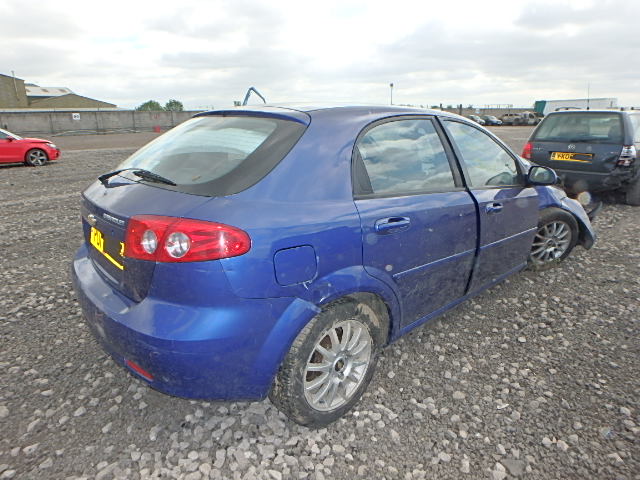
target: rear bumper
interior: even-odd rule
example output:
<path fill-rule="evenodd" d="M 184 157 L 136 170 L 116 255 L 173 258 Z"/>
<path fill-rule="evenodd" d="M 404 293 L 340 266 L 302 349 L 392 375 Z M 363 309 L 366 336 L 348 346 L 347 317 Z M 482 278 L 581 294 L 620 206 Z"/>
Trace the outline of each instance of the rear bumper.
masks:
<path fill-rule="evenodd" d="M 217 307 L 208 307 L 166 303 L 151 297 L 136 303 L 120 294 L 104 281 L 95 269 L 84 245 L 77 253 L 72 265 L 73 282 L 88 326 L 102 347 L 118 363 L 147 382 L 150 386 L 167 394 L 189 398 L 224 400 L 259 399 L 266 396 L 282 359 L 299 331 L 316 312 L 316 307 L 301 300 L 289 298 L 263 299 L 242 299 L 229 295 L 226 303 Z M 153 376 L 151 380 L 127 366 L 127 360 L 134 362 Z M 167 329 L 167 324 L 176 325 Z"/>
<path fill-rule="evenodd" d="M 638 175 L 633 169 L 616 169 L 610 172 L 581 172 L 569 170 L 562 170 L 554 168 L 562 182 L 564 187 L 567 191 L 575 194 L 583 192 L 597 192 L 615 190 L 623 187 Z"/>

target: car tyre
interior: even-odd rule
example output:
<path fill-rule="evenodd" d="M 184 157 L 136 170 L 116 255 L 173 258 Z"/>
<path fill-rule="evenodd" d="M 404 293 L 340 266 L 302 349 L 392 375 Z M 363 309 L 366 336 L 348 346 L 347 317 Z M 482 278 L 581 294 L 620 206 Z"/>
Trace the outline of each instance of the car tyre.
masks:
<path fill-rule="evenodd" d="M 30 166 L 41 166 L 45 165 L 48 160 L 48 156 L 45 151 L 40 149 L 35 148 L 28 151 L 25 156 L 25 163 Z"/>
<path fill-rule="evenodd" d="M 559 208 L 548 208 L 541 212 L 538 224 L 538 228 L 534 238 L 531 251 L 528 260 L 528 265 L 531 270 L 544 270 L 552 267 L 566 258 L 571 252 L 577 243 L 579 231 L 577 222 L 573 215 L 566 211 Z"/>
<path fill-rule="evenodd" d="M 625 200 L 628 205 L 636 206 L 640 206 L 640 178 L 638 178 L 630 185 L 625 194 Z"/>
<path fill-rule="evenodd" d="M 303 328 L 294 341 L 277 374 L 269 398 L 277 408 L 298 424 L 314 428 L 329 424 L 342 416 L 356 404 L 366 389 L 374 373 L 379 351 L 386 341 L 386 315 L 380 313 L 382 309 L 372 306 L 372 302 L 365 302 L 349 296 L 332 303 L 326 307 Z"/>

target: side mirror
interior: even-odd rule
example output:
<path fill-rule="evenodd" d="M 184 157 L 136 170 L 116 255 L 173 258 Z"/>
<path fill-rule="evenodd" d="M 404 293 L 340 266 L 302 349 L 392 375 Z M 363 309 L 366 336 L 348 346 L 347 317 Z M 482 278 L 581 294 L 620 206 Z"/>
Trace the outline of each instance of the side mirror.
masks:
<path fill-rule="evenodd" d="M 553 185 L 558 183 L 558 179 L 557 175 L 554 170 L 548 167 L 542 166 L 532 166 L 529 170 L 527 176 L 527 180 L 530 185 Z"/>
<path fill-rule="evenodd" d="M 6 139 L 8 142 L 13 142 L 14 140 L 14 138 L 10 136 L 7 136 Z"/>

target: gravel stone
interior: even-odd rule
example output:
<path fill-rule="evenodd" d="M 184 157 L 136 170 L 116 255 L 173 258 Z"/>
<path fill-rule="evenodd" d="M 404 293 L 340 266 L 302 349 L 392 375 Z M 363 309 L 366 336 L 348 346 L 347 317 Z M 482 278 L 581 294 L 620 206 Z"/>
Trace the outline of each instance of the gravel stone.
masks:
<path fill-rule="evenodd" d="M 101 349 L 85 323 L 69 276 L 71 256 L 80 243 L 79 193 L 100 174 L 115 168 L 151 133 L 55 137 L 63 158 L 43 168 L 4 165 L 0 170 L 0 200 L 4 208 L 0 221 L 0 232 L 12 231 L 11 241 L 0 235 L 0 327 L 4 344 L 0 350 L 0 478 L 54 478 L 63 480 L 168 478 L 262 480 L 278 478 L 349 480 L 381 478 L 407 480 L 478 478 L 636 478 L 640 463 L 635 447 L 640 439 L 636 392 L 640 390 L 640 367 L 637 356 L 640 333 L 640 209 L 618 203 L 615 196 L 601 196 L 605 206 L 594 221 L 600 240 L 588 253 L 578 246 L 567 260 L 545 272 L 522 271 L 385 348 L 368 391 L 350 414 L 323 429 L 313 430 L 291 423 L 268 402 L 210 402 L 186 400 L 161 394 L 121 368 Z M 500 127 L 491 130 L 520 151 L 531 127 Z M 85 150 L 69 150 L 64 144 L 85 145 Z"/>
<path fill-rule="evenodd" d="M 525 472 L 526 463 L 521 460 L 509 458 L 501 459 L 500 462 L 503 465 L 510 475 L 517 477 L 521 476 Z"/>
<path fill-rule="evenodd" d="M 445 452 L 440 452 L 438 455 L 438 459 L 442 462 L 443 462 L 447 463 L 451 461 L 451 455 Z"/>

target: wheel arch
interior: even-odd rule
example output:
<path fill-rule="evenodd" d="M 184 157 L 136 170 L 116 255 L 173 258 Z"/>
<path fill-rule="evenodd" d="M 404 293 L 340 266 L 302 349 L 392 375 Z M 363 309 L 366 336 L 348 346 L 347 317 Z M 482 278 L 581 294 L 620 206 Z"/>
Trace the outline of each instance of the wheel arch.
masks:
<path fill-rule="evenodd" d="M 307 324 L 322 311 L 328 308 L 335 302 L 347 299 L 366 303 L 379 317 L 380 321 L 387 324 L 381 329 L 386 334 L 381 345 L 386 345 L 394 339 L 401 324 L 401 309 L 396 292 L 384 282 L 369 275 L 362 266 L 355 266 L 335 272 L 314 282 L 308 286 L 304 297 L 295 298 L 275 323 L 269 335 L 262 344 L 253 364 L 254 381 L 265 386 L 265 396 L 272 384 L 280 366 L 296 338 Z"/>
<path fill-rule="evenodd" d="M 578 226 L 578 244 L 586 249 L 590 249 L 595 243 L 597 236 L 583 207 L 579 202 L 568 197 L 565 192 L 554 187 L 544 186 L 537 186 L 536 189 L 539 199 L 539 214 L 546 210 L 553 208 L 557 208 L 565 211 L 573 215 L 577 222 Z"/>

